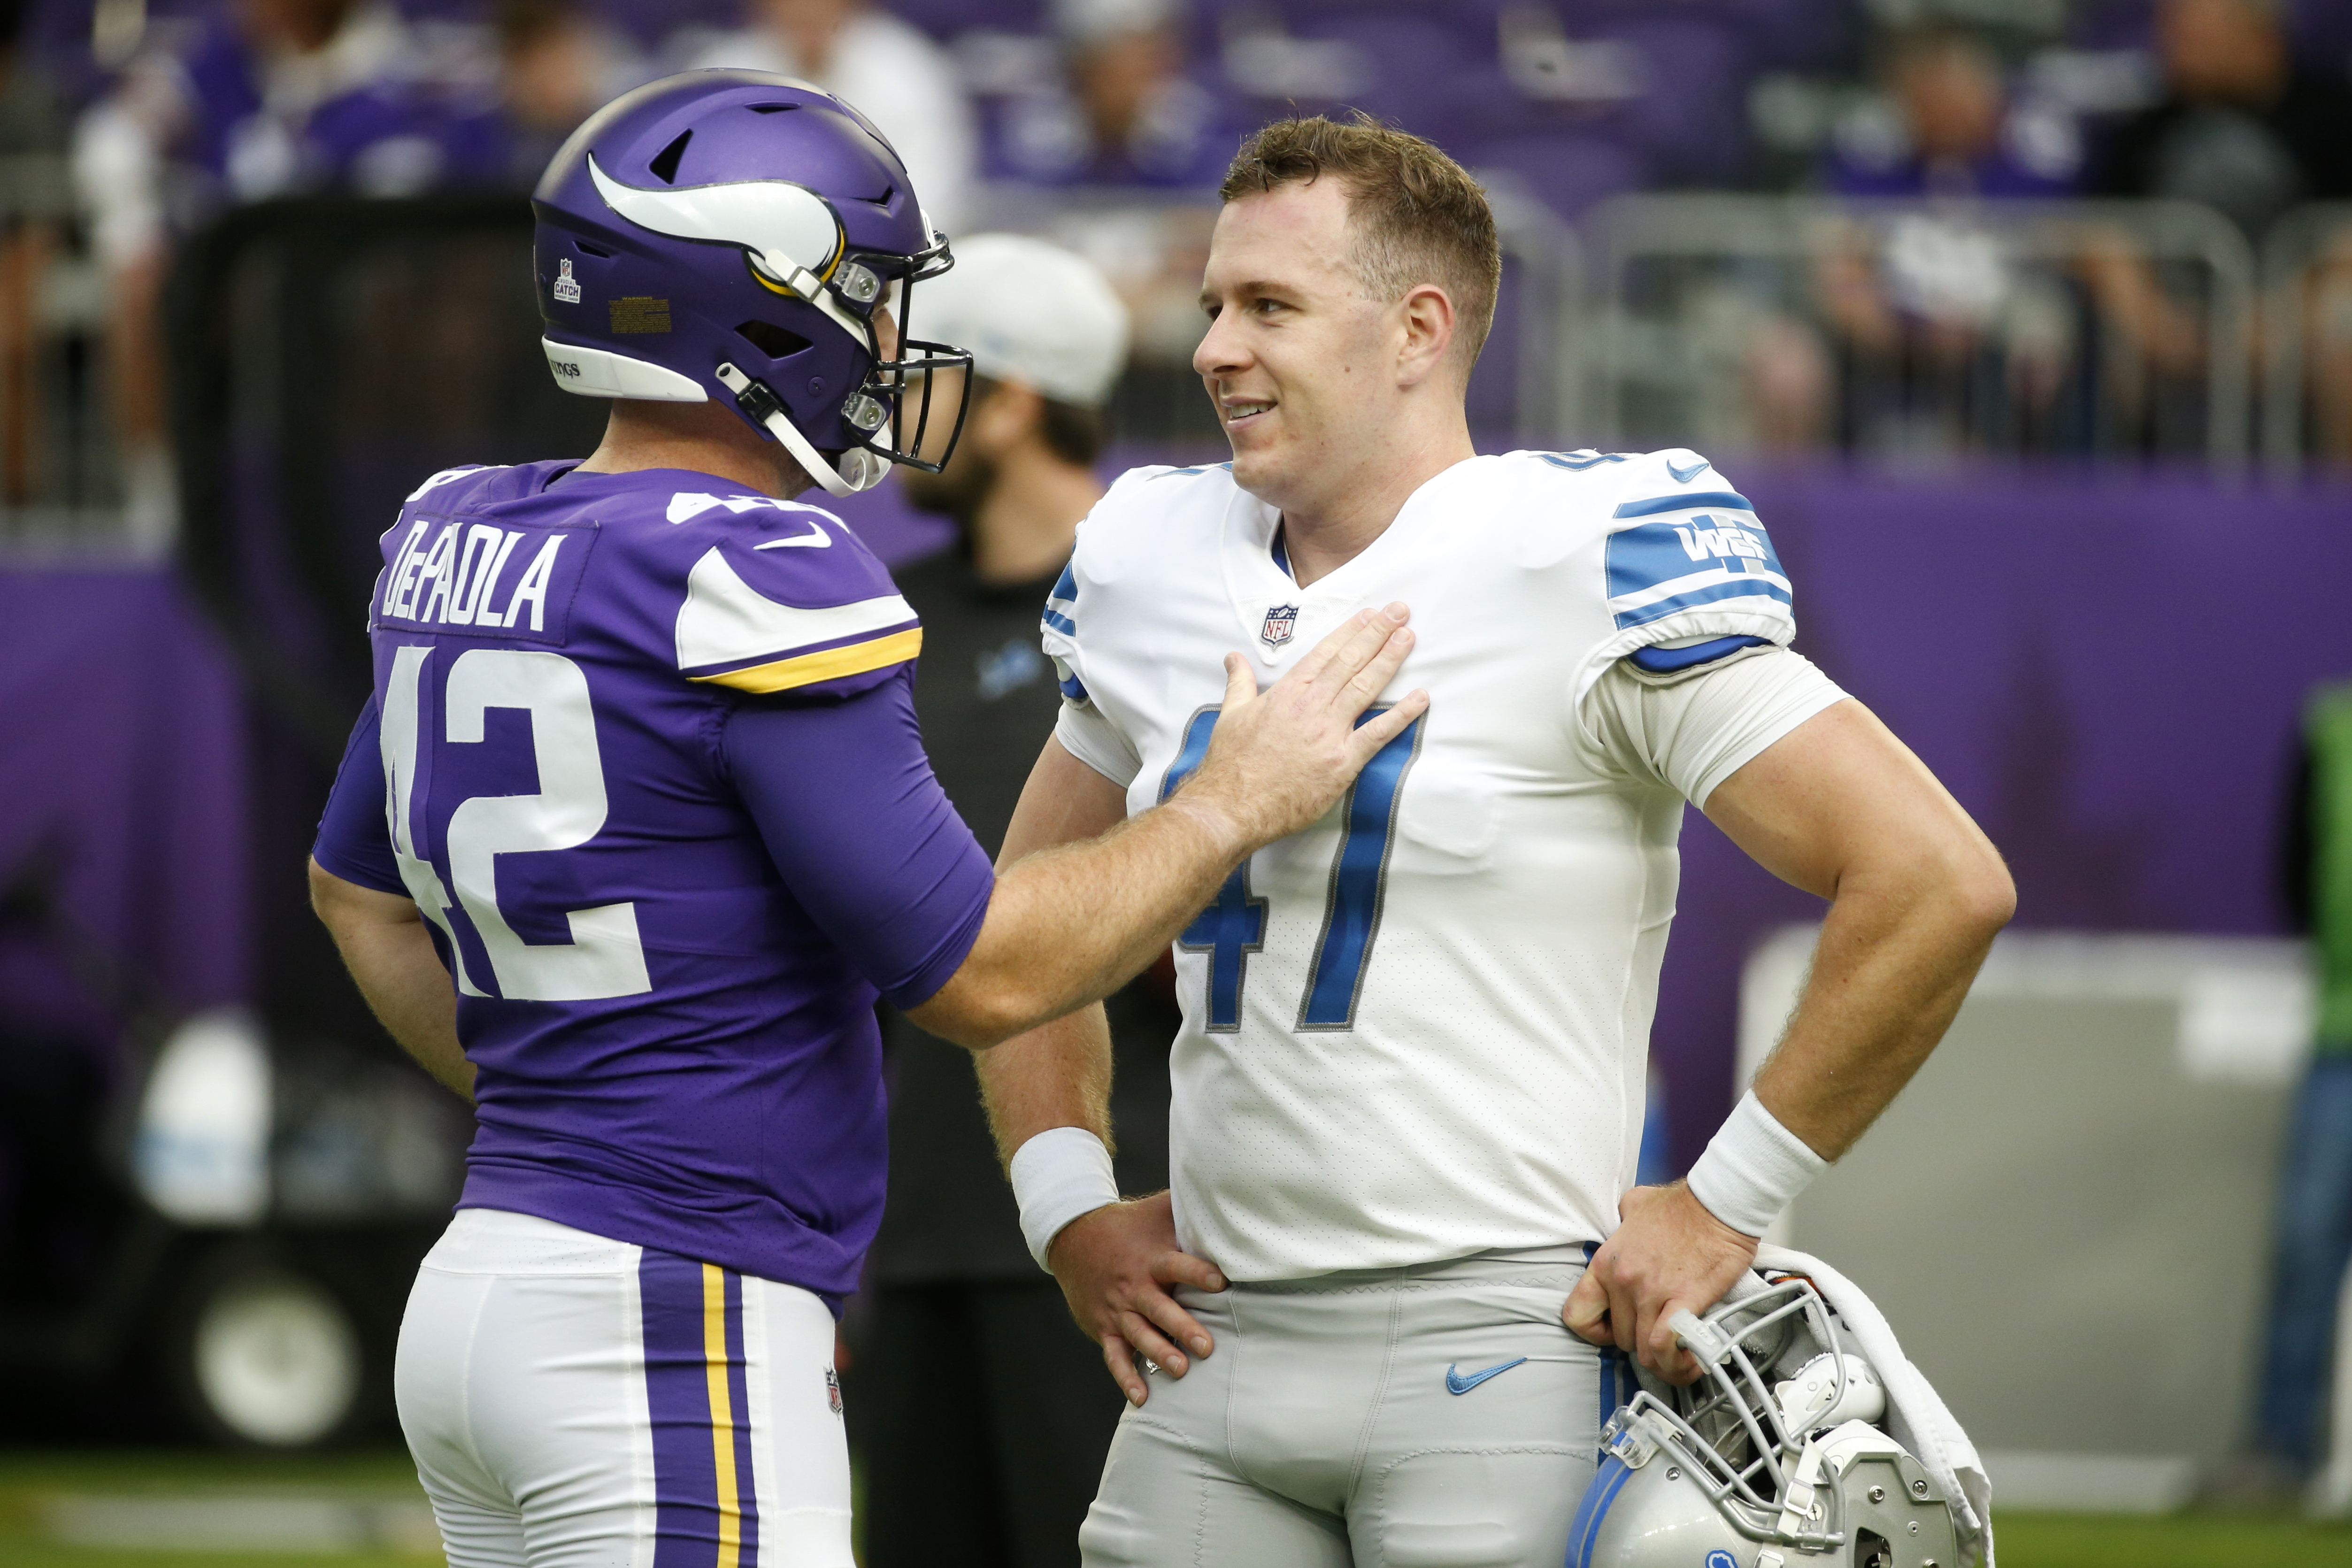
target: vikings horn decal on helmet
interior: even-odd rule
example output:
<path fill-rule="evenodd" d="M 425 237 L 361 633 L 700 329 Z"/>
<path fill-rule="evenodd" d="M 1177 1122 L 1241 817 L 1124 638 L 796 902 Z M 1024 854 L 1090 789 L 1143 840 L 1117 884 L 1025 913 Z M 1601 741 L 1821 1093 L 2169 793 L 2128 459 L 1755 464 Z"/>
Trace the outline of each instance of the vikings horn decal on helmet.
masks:
<path fill-rule="evenodd" d="M 717 399 L 778 442 L 833 497 L 875 485 L 895 461 L 938 472 L 960 437 L 971 379 L 966 373 L 952 416 L 931 406 L 941 370 L 970 370 L 968 352 L 908 337 L 913 286 L 952 265 L 946 237 L 931 229 L 898 154 L 873 124 L 847 104 L 802 81 L 742 69 L 685 72 L 634 89 L 589 118 L 555 155 L 534 193 L 536 268 L 547 358 L 559 386 L 584 395 L 688 402 Z M 894 352 L 885 321 L 900 334 Z"/>
<path fill-rule="evenodd" d="M 1845 1349 L 1838 1321 L 1809 1280 L 1793 1275 L 1769 1285 L 1751 1272 L 1705 1319 L 1677 1313 L 1672 1326 L 1703 1367 L 1701 1381 L 1687 1390 L 1650 1382 L 1603 1428 L 1601 1462 L 1570 1527 L 1568 1568 L 1962 1568 L 1952 1510 L 1927 1471 L 1884 1428 L 1886 1395 L 1869 1363 Z"/>

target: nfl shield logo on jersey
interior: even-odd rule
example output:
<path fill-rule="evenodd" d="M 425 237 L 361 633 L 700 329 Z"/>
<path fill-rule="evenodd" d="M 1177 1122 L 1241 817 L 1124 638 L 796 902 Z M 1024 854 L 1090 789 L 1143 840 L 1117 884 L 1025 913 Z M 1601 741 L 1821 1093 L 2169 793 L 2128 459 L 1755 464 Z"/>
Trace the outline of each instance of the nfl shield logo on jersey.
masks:
<path fill-rule="evenodd" d="M 1270 648 L 1279 647 L 1290 641 L 1294 634 L 1299 608 L 1297 605 L 1270 606 L 1265 616 L 1260 633 L 1261 639 Z"/>

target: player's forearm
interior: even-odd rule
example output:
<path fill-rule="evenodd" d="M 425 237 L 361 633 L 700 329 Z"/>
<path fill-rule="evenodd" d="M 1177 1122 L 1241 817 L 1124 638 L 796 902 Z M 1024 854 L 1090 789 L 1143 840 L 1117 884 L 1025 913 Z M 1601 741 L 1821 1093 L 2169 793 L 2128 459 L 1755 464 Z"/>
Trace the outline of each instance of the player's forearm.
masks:
<path fill-rule="evenodd" d="M 1255 845 L 1225 813 L 1180 796 L 1095 838 L 1031 855 L 1001 872 L 979 937 L 965 962 L 938 994 L 908 1014 L 923 1028 L 978 1050 L 989 1048 L 1110 994 L 1143 970 L 1214 895 L 1221 881 Z"/>
<path fill-rule="evenodd" d="M 442 967 L 421 921 L 407 927 L 369 927 L 337 935 L 338 946 L 372 1010 L 389 1033 L 432 1077 L 470 1101 L 476 1072 L 464 1053 L 456 1029 L 456 997 L 447 971 Z"/>
<path fill-rule="evenodd" d="M 2014 901 L 2009 878 L 1988 846 L 1981 856 L 1963 853 L 1851 871 L 1842 879 L 1822 931 L 1811 973 L 1784 1040 L 1755 1079 L 1755 1093 L 1771 1114 L 1821 1156 L 1834 1161 L 1851 1148 L 1920 1068 L 1946 1032 Z"/>
<path fill-rule="evenodd" d="M 431 1076 L 470 1101 L 475 1070 L 466 1058 L 456 1028 L 456 994 L 414 903 L 343 881 L 313 864 L 311 870 L 313 907 L 332 937 L 352 977 L 379 1022 Z"/>
<path fill-rule="evenodd" d="M 1082 1129 L 1111 1146 L 1108 1099 L 1112 1077 L 1112 1042 L 1104 1008 L 1097 1003 L 1014 1037 L 975 1058 L 982 1096 L 1002 1163 L 1008 1166 L 1022 1145 L 1039 1133 L 1060 1126 Z"/>

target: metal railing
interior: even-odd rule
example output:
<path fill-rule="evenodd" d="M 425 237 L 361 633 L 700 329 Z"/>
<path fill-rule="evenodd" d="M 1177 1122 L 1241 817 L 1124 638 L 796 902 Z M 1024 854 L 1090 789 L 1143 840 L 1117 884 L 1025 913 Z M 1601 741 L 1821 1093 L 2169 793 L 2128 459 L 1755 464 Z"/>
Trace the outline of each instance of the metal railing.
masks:
<path fill-rule="evenodd" d="M 2263 326 L 2260 345 L 2263 371 L 2263 457 L 2270 471 L 2285 478 L 2315 460 L 2352 463 L 2352 203 L 2330 203 L 2297 207 L 2274 225 L 2262 246 Z"/>
<path fill-rule="evenodd" d="M 2250 375 L 2255 292 L 2252 257 L 2236 229 L 2208 207 L 2172 202 L 1844 202 L 1816 198 L 1642 195 L 1610 202 L 1591 221 L 1597 257 L 1589 333 L 1574 349 L 1583 364 L 1579 434 L 1612 444 L 1829 450 L 1900 458 L 2027 452 L 2105 456 L 2200 456 L 2222 468 L 2242 462 L 2251 436 Z"/>

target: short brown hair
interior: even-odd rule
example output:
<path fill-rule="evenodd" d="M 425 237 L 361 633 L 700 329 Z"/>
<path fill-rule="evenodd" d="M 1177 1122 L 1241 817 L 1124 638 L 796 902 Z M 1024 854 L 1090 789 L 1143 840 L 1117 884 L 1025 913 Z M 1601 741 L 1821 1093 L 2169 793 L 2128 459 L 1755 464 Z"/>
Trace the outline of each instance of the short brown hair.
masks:
<path fill-rule="evenodd" d="M 1327 173 L 1340 180 L 1349 195 L 1350 221 L 1356 231 L 1355 272 L 1363 286 L 1383 300 L 1397 300 L 1416 285 L 1433 281 L 1446 290 L 1458 310 L 1464 366 L 1475 362 L 1492 325 L 1502 268 L 1496 223 L 1484 191 L 1465 169 L 1433 144 L 1358 111 L 1345 123 L 1318 116 L 1277 121 L 1244 140 L 1218 192 L 1223 203 L 1291 184 L 1310 184 Z"/>

